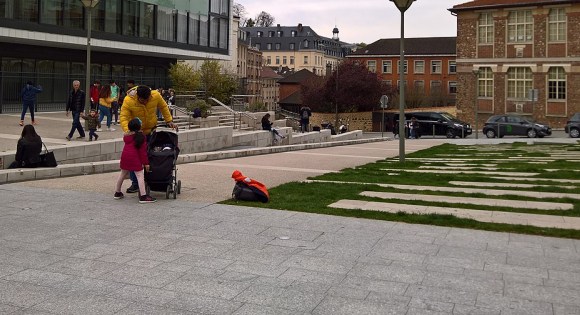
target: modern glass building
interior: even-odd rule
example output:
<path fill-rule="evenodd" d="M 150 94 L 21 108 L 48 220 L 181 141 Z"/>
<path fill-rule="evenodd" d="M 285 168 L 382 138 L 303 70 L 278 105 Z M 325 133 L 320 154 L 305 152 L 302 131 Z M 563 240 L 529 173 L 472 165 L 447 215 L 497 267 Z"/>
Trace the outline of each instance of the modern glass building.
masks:
<path fill-rule="evenodd" d="M 112 79 L 123 87 L 126 80 L 133 79 L 139 84 L 169 87 L 170 83 L 167 74 L 169 66 L 177 60 L 208 59 L 229 59 L 231 43 L 230 29 L 232 24 L 230 0 L 101 0 L 92 11 L 91 44 L 91 80 L 100 80 L 107 83 Z M 38 110 L 43 111 L 64 109 L 64 105 L 73 80 L 79 80 L 84 90 L 85 83 L 86 43 L 88 13 L 80 0 L 0 0 L 0 113 L 21 111 L 20 90 L 28 80 L 43 86 L 44 92 L 38 95 Z"/>

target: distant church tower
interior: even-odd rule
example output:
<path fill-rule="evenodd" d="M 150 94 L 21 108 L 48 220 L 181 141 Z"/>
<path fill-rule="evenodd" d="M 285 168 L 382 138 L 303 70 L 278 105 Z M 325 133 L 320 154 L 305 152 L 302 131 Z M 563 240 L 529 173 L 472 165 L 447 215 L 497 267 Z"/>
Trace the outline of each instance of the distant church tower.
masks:
<path fill-rule="evenodd" d="M 333 30 L 333 35 L 332 39 L 336 41 L 339 41 L 339 31 L 337 27 L 335 25 L 335 28 Z"/>

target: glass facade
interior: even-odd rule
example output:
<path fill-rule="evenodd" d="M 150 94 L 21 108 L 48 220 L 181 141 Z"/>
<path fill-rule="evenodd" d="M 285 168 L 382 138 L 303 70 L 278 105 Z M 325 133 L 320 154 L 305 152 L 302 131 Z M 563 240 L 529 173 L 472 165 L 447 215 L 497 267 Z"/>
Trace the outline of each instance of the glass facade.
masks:
<path fill-rule="evenodd" d="M 92 11 L 92 38 L 124 42 L 137 43 L 190 50 L 227 54 L 229 44 L 231 0 L 102 0 Z M 72 81 L 77 79 L 81 81 L 84 89 L 86 51 L 81 50 L 64 49 L 44 47 L 42 42 L 30 43 L 35 46 L 18 45 L 24 54 L 10 49 L 11 44 L 0 39 L 0 112 L 11 112 L 13 106 L 17 112 L 20 108 L 20 90 L 26 81 L 31 80 L 43 86 L 44 92 L 38 95 L 39 110 L 50 110 L 56 104 L 64 104 Z M 80 0 L 0 0 L 0 26 L 11 28 L 84 37 L 88 15 Z M 154 86 L 169 86 L 167 71 L 171 62 L 176 62 L 168 57 L 152 58 L 143 56 L 138 58 L 133 54 L 107 53 L 94 49 L 92 54 L 91 77 L 103 81 L 114 79 L 124 85 L 125 80 L 132 79 L 139 83 Z M 153 58 L 156 63 L 151 64 Z"/>

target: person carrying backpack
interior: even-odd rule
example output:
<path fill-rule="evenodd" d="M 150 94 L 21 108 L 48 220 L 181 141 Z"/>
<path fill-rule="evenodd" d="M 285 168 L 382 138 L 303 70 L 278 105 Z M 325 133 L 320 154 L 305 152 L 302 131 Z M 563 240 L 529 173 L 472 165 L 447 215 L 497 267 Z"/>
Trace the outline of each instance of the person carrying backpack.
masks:
<path fill-rule="evenodd" d="M 307 106 L 302 106 L 299 112 L 300 116 L 301 130 L 303 132 L 308 132 L 309 130 L 309 119 L 312 114 L 311 109 Z"/>

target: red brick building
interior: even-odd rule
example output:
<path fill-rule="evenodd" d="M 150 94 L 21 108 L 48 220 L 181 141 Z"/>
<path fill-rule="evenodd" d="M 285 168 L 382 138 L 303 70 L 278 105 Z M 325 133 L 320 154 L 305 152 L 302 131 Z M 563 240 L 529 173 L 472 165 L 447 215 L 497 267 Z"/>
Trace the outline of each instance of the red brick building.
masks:
<path fill-rule="evenodd" d="M 477 0 L 454 6 L 450 11 L 457 16 L 458 30 L 457 43 L 457 59 L 458 87 L 457 102 L 458 116 L 465 121 L 474 122 L 477 107 L 480 127 L 491 115 L 506 113 L 518 113 L 529 117 L 536 121 L 547 122 L 553 127 L 560 128 L 564 126 L 567 119 L 576 112 L 580 112 L 580 38 L 580 2 L 576 0 Z M 537 91 L 537 97 L 532 97 L 531 89 Z"/>
<path fill-rule="evenodd" d="M 407 108 L 431 106 L 442 106 L 455 105 L 457 89 L 456 62 L 456 37 L 434 37 L 430 38 L 405 38 L 405 65 L 406 75 L 405 79 Z M 375 72 L 387 85 L 399 86 L 400 39 L 381 39 L 362 48 L 346 57 L 364 64 L 371 72 Z"/>

